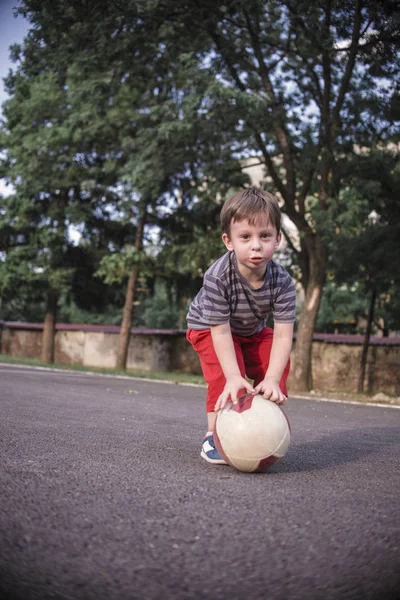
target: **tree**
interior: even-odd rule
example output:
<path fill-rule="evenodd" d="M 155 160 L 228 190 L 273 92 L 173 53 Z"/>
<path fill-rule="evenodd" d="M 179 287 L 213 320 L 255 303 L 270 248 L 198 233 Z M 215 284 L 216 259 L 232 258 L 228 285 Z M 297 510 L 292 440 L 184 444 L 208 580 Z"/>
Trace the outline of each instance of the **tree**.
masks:
<path fill-rule="evenodd" d="M 126 175 L 127 154 L 135 146 L 136 122 L 141 110 L 146 108 L 145 98 L 153 95 L 145 75 L 145 63 L 140 56 L 146 44 L 138 18 L 135 34 L 119 32 L 118 43 L 110 43 L 121 26 L 116 13 L 100 14 L 94 5 L 71 6 L 67 3 L 38 3 L 26 1 L 20 11 L 31 20 L 33 27 L 22 49 L 14 48 L 15 59 L 20 61 L 19 69 L 8 78 L 8 91 L 13 95 L 5 110 L 6 119 L 4 145 L 7 150 L 6 173 L 8 179 L 17 187 L 19 195 L 15 195 L 16 214 L 7 216 L 24 222 L 27 210 L 36 202 L 38 216 L 31 229 L 30 244 L 33 255 L 50 257 L 49 269 L 43 269 L 41 264 L 28 267 L 41 276 L 47 291 L 48 308 L 46 312 L 43 342 L 43 358 L 51 362 L 57 304 L 62 289 L 59 278 L 55 287 L 55 276 L 62 268 L 72 276 L 72 269 L 67 268 L 71 254 L 67 228 L 73 224 L 79 227 L 83 241 L 95 241 L 99 232 L 104 244 L 104 234 L 109 228 L 107 214 L 109 207 L 115 215 L 122 211 L 131 218 L 134 212 L 124 207 L 133 195 L 123 198 L 116 190 L 124 181 L 136 179 Z M 129 282 L 121 328 L 121 344 L 126 346 L 131 323 L 131 310 L 135 284 L 135 266 Z M 144 216 L 139 218 L 136 227 L 130 227 L 131 238 L 136 234 L 136 251 L 143 245 Z M 112 247 L 117 252 L 126 242 L 126 238 Z M 41 243 L 37 241 L 38 222 L 43 233 Z M 150 48 L 157 48 L 148 44 L 145 59 L 151 61 Z M 139 55 L 133 69 L 131 59 L 137 50 Z M 50 232 L 55 226 L 59 233 L 50 240 Z M 123 80 L 130 77 L 134 83 L 123 85 Z M 13 222 L 13 228 L 19 227 L 18 222 Z M 126 356 L 117 362 L 126 362 Z M 54 282 L 50 286 L 50 274 Z"/>
<path fill-rule="evenodd" d="M 356 333 L 359 319 L 365 314 L 365 295 L 362 288 L 357 279 L 341 284 L 337 281 L 334 271 L 330 269 L 328 275 L 326 284 L 325 284 L 316 326 L 316 331 L 330 333 Z"/>
<path fill-rule="evenodd" d="M 156 278 L 152 287 L 153 289 L 146 294 L 135 312 L 136 316 L 136 326 L 154 329 L 176 329 L 179 325 L 179 317 L 176 298 L 176 290 L 170 288 L 164 280 Z"/>
<path fill-rule="evenodd" d="M 118 248 L 108 257 L 104 257 L 99 272 L 111 282 L 115 274 L 106 272 L 113 269 L 126 276 L 126 268 L 130 268 L 122 318 L 117 368 L 125 369 L 137 277 L 141 267 L 142 249 L 147 225 L 155 221 L 157 211 L 179 185 L 181 179 L 187 178 L 188 162 L 194 170 L 197 135 L 195 128 L 189 129 L 181 116 L 198 107 L 187 78 L 196 77 L 191 60 L 182 60 L 183 47 L 178 43 L 167 59 L 162 51 L 164 30 L 158 31 L 158 24 L 144 18 L 148 3 L 129 2 L 125 7 L 114 4 L 101 5 L 93 2 L 82 4 L 43 2 L 39 4 L 33 0 L 26 0 L 21 12 L 32 21 L 34 33 L 45 67 L 62 71 L 67 95 L 69 112 L 68 127 L 72 135 L 79 161 L 85 166 L 90 196 L 95 192 L 99 168 L 109 175 L 108 185 L 127 191 L 127 196 L 122 203 L 130 200 L 133 204 L 129 209 L 118 204 L 122 219 L 135 219 L 135 234 L 132 253 L 117 256 Z M 84 224 L 91 220 L 90 213 L 84 216 Z M 78 194 L 83 195 L 77 182 Z"/>
<path fill-rule="evenodd" d="M 28 282 L 46 296 L 42 351 L 42 359 L 47 362 L 53 362 L 55 325 L 59 298 L 69 287 L 76 266 L 71 259 L 71 249 L 74 245 L 70 237 L 70 226 L 86 224 L 81 230 L 84 238 L 90 223 L 97 221 L 105 206 L 117 198 L 116 194 L 106 187 L 109 182 L 109 173 L 103 168 L 106 158 L 91 154 L 84 160 L 78 150 L 71 121 L 73 117 L 62 70 L 55 72 L 47 61 L 37 70 L 41 64 L 41 44 L 34 47 L 31 39 L 24 50 L 25 54 L 19 70 L 8 79 L 9 90 L 13 95 L 4 105 L 5 122 L 2 139 L 7 156 L 3 162 L 6 177 L 14 186 L 16 192 L 4 200 L 6 211 L 3 217 L 5 229 L 13 241 L 7 246 L 7 259 L 4 265 L 10 277 L 10 284 L 15 291 L 24 287 Z M 86 185 L 93 177 L 96 186 L 88 192 Z M 88 234 L 93 243 L 98 227 Z"/>
<path fill-rule="evenodd" d="M 400 226 L 398 220 L 400 205 L 400 177 L 398 153 L 385 148 L 385 151 L 370 151 L 359 157 L 355 165 L 348 165 L 347 186 L 342 192 L 342 196 L 347 196 L 346 203 L 348 210 L 337 219 L 331 215 L 338 227 L 337 237 L 332 241 L 332 266 L 337 282 L 358 283 L 364 294 L 366 324 L 364 341 L 360 364 L 358 391 L 363 392 L 369 343 L 377 311 L 382 321 L 387 313 L 400 314 L 399 290 L 400 286 L 400 267 L 398 259 L 398 242 L 400 235 Z M 384 324 L 383 329 L 388 331 L 388 324 Z M 397 328 L 400 323 L 398 318 Z"/>
<path fill-rule="evenodd" d="M 305 301 L 298 328 L 294 372 L 299 390 L 311 386 L 311 341 L 327 271 L 329 244 L 335 228 L 326 216 L 332 206 L 342 208 L 340 196 L 346 157 L 357 148 L 385 143 L 392 137 L 396 90 L 391 83 L 398 74 L 396 3 L 361 0 L 346 3 L 326 0 L 317 3 L 264 0 L 228 0 L 222 4 L 204 0 L 187 0 L 177 3 L 167 0 L 129 0 L 123 5 L 112 3 L 25 0 L 22 10 L 35 24 L 25 57 L 36 54 L 36 72 L 56 72 L 72 108 L 68 121 L 74 142 L 81 142 L 84 166 L 92 168 L 92 182 L 108 174 L 108 190 L 124 181 L 130 185 L 130 193 L 137 192 L 136 215 L 140 214 L 152 224 L 161 216 L 165 205 L 172 204 L 179 223 L 179 200 L 193 217 L 195 206 L 220 188 L 222 201 L 228 189 L 246 184 L 239 167 L 250 156 L 264 164 L 268 178 L 267 185 L 281 196 L 282 208 L 300 232 L 292 243 L 292 250 L 301 269 L 301 281 L 305 290 Z M 168 246 L 168 234 L 162 238 Z M 96 185 L 90 187 L 90 198 Z"/>
<path fill-rule="evenodd" d="M 272 186 L 282 198 L 283 210 L 298 228 L 299 238 L 293 246 L 297 253 L 306 300 L 299 321 L 295 353 L 294 374 L 298 390 L 306 390 L 311 388 L 311 342 L 326 276 L 328 255 L 326 223 L 323 216 L 331 204 L 337 204 L 341 181 L 341 159 L 357 145 L 369 145 L 388 140 L 393 133 L 392 120 L 389 109 L 396 97 L 396 90 L 391 83 L 398 74 L 399 64 L 396 43 L 399 39 L 396 2 L 359 1 L 342 3 L 326 0 L 316 3 L 287 1 L 233 0 L 220 4 L 207 1 L 186 0 L 178 5 L 162 0 L 152 4 L 151 17 L 160 22 L 170 21 L 175 24 L 166 55 L 178 37 L 186 35 L 209 51 L 206 59 L 200 59 L 198 69 L 213 80 L 205 95 L 204 103 L 221 136 L 235 134 L 232 156 L 261 156 Z"/>
<path fill-rule="evenodd" d="M 28 281 L 46 295 L 46 304 L 42 348 L 42 360 L 53 363 L 54 348 L 53 343 L 58 296 L 67 284 L 70 272 L 63 263 L 64 249 L 68 245 L 67 224 L 67 212 L 69 180 L 72 164 L 66 133 L 63 129 L 63 107 L 65 97 L 62 89 L 52 73 L 42 73 L 33 77 L 24 72 L 9 80 L 9 89 L 13 88 L 14 96 L 5 103 L 4 111 L 6 122 L 3 132 L 2 141 L 6 151 L 5 165 L 7 178 L 14 186 L 16 192 L 4 200 L 6 211 L 2 217 L 7 229 L 12 232 L 7 245 L 7 260 L 3 266 L 7 271 L 14 290 L 25 286 Z"/>

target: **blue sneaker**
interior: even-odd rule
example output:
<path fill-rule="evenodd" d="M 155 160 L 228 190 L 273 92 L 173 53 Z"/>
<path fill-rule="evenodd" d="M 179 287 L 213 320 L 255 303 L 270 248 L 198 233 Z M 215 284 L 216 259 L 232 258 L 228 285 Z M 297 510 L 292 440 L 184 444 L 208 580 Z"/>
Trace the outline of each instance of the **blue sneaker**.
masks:
<path fill-rule="evenodd" d="M 227 464 L 221 456 L 215 447 L 214 439 L 212 434 L 210 434 L 205 436 L 203 441 L 201 453 L 201 457 L 207 461 L 214 464 L 218 464 L 225 465 Z"/>

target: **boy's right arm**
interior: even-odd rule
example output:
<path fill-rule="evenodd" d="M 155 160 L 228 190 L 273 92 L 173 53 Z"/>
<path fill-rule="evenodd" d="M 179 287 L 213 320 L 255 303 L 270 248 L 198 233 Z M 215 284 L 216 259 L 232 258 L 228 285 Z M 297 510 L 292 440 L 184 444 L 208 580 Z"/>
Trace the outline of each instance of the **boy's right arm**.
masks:
<path fill-rule="evenodd" d="M 231 331 L 229 323 L 211 326 L 211 335 L 215 351 L 225 377 L 226 383 L 223 392 L 219 397 L 215 406 L 215 411 L 222 409 L 230 399 L 235 405 L 237 402 L 237 395 L 240 390 L 244 388 L 250 393 L 254 392 L 253 386 L 244 378 L 241 375 L 237 360 Z"/>

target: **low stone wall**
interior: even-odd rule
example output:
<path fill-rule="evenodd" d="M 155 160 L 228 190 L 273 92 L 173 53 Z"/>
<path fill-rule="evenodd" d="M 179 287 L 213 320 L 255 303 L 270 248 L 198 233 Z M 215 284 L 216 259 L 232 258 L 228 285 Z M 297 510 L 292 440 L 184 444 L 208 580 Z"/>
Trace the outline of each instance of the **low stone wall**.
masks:
<path fill-rule="evenodd" d="M 127 370 L 139 369 L 145 371 L 173 371 L 185 373 L 201 374 L 198 357 L 186 340 L 184 330 L 154 330 L 132 329 L 128 351 Z M 349 392 L 356 392 L 362 348 L 362 336 L 315 334 L 312 351 L 313 371 L 313 380 L 315 389 Z M 57 324 L 55 339 L 55 361 L 64 364 L 75 364 L 92 367 L 114 368 L 118 345 L 119 326 L 94 326 Z M 365 390 L 371 393 L 381 392 L 396 396 L 400 395 L 400 337 L 392 338 L 380 338 L 372 337 L 369 350 L 365 380 Z M 42 338 L 42 324 L 2 323 L 1 352 L 15 357 L 40 358 Z M 289 388 L 294 389 L 294 382 L 289 378 Z"/>
<path fill-rule="evenodd" d="M 156 330 L 132 329 L 128 351 L 127 370 L 162 371 L 176 371 L 186 373 L 201 374 L 201 370 L 197 355 L 186 340 L 184 331 L 176 330 Z M 55 338 L 55 362 L 65 364 L 74 364 L 90 367 L 96 367 L 114 369 L 118 348 L 119 334 L 119 326 L 96 326 L 57 324 Z M 42 324 L 13 323 L 4 322 L 2 328 L 0 352 L 11 356 L 23 358 L 40 358 L 42 345 Z"/>
<path fill-rule="evenodd" d="M 313 385 L 315 389 L 349 392 L 356 392 L 359 379 L 362 344 L 349 344 L 333 342 L 313 341 L 312 353 Z M 396 396 L 400 396 L 400 340 L 398 345 L 379 345 L 375 343 L 369 347 L 364 384 L 364 391 L 375 394 L 380 392 Z"/>

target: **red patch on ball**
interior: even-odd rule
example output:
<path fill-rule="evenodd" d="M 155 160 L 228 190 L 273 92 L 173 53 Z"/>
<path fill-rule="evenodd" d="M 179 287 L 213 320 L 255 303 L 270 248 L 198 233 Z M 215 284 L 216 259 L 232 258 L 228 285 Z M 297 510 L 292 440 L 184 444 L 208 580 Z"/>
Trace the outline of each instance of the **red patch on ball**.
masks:
<path fill-rule="evenodd" d="M 232 405 L 232 410 L 236 412 L 241 413 L 251 408 L 254 396 L 254 395 L 249 393 L 243 395 L 238 398 L 238 402 L 237 403 Z"/>
<path fill-rule="evenodd" d="M 220 455 L 227 464 L 231 464 L 230 463 L 229 459 L 225 453 L 216 429 L 215 429 L 213 433 L 213 437 L 215 446 Z"/>
<path fill-rule="evenodd" d="M 258 465 L 257 472 L 266 472 L 269 468 L 280 460 L 280 458 L 276 456 L 270 456 L 268 457 L 260 460 L 259 464 Z"/>

